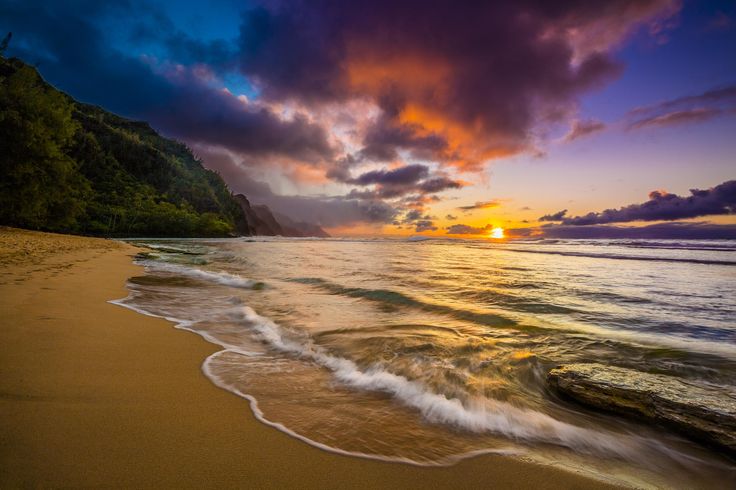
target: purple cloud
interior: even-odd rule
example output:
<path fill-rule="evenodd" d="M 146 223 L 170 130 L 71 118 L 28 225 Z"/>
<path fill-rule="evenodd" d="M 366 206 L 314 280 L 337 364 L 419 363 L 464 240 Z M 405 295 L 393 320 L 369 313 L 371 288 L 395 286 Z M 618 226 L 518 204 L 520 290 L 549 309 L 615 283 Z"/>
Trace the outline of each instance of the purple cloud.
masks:
<path fill-rule="evenodd" d="M 572 217 L 565 217 L 565 212 L 560 212 L 555 215 L 542 217 L 539 221 L 561 221 L 562 224 L 575 226 L 638 221 L 667 221 L 713 215 L 733 214 L 736 209 L 736 180 L 731 180 L 707 190 L 691 189 L 691 196 L 683 197 L 663 191 L 652 191 L 649 195 L 649 200 L 640 204 L 634 204 L 617 209 L 608 209 L 599 213 L 592 212 L 582 216 Z"/>
<path fill-rule="evenodd" d="M 539 228 L 518 228 L 505 230 L 510 237 L 517 238 L 536 236 L 542 236 L 550 238 L 589 239 L 601 238 L 618 239 L 736 239 L 736 225 L 721 225 L 704 222 L 668 222 L 639 227 L 629 226 L 595 225 L 585 226 L 559 225 L 551 225 Z"/>
<path fill-rule="evenodd" d="M 640 107 L 630 110 L 628 116 L 629 120 L 628 129 L 641 129 L 655 127 L 660 127 L 708 121 L 717 117 L 736 114 L 736 84 L 712 89 L 698 94 L 679 97 L 648 106 Z"/>

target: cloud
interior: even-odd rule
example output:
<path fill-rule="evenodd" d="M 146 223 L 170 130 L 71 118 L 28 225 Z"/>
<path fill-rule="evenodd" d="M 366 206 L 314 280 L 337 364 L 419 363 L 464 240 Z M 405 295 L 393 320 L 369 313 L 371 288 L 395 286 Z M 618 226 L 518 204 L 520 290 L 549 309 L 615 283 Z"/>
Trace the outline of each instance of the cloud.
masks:
<path fill-rule="evenodd" d="M 570 142 L 575 140 L 604 130 L 606 126 L 603 122 L 595 120 L 589 120 L 583 121 L 575 120 L 573 123 L 569 132 L 565 135 L 564 140 L 566 142 Z"/>
<path fill-rule="evenodd" d="M 438 229 L 431 220 L 421 220 L 417 222 L 416 221 L 415 232 L 433 231 L 435 231 Z"/>
<path fill-rule="evenodd" d="M 563 2 L 552 5 L 536 2 L 421 2 L 417 1 L 333 2 L 317 0 L 299 3 L 266 2 L 244 13 L 239 42 L 238 62 L 241 72 L 258 86 L 264 98 L 272 101 L 295 100 L 309 108 L 356 99 L 370 100 L 380 111 L 380 116 L 362 126 L 362 155 L 380 161 L 394 160 L 402 152 L 469 171 L 479 171 L 486 161 L 535 149 L 532 132 L 535 125 L 567 119 L 579 95 L 618 76 L 622 66 L 608 54 L 639 26 L 650 25 L 650 32 L 661 35 L 668 25 L 662 20 L 673 16 L 680 7 L 677 0 L 625 0 L 605 5 L 593 2 Z"/>
<path fill-rule="evenodd" d="M 711 108 L 697 108 L 671 112 L 659 115 L 639 119 L 629 124 L 628 129 L 641 129 L 649 127 L 659 127 L 676 125 L 697 122 L 703 122 L 719 116 L 723 114 L 722 110 Z"/>
<path fill-rule="evenodd" d="M 736 84 L 710 89 L 699 94 L 683 96 L 671 99 L 651 105 L 639 107 L 631 110 L 630 115 L 636 115 L 647 114 L 658 111 L 663 111 L 667 112 L 678 109 L 687 108 L 696 105 L 700 105 L 726 102 L 730 102 L 736 100 Z"/>
<path fill-rule="evenodd" d="M 391 170 L 376 170 L 364 173 L 353 179 L 347 179 L 346 182 L 364 186 L 372 184 L 395 185 L 400 185 L 413 184 L 428 176 L 429 172 L 428 166 L 417 164 L 407 165 Z"/>
<path fill-rule="evenodd" d="M 452 214 L 447 214 L 445 217 L 445 219 L 449 221 L 453 221 L 457 219 L 457 216 L 451 215 Z"/>
<path fill-rule="evenodd" d="M 474 210 L 481 209 L 486 209 L 493 208 L 501 206 L 501 202 L 497 200 L 491 200 L 489 201 L 477 202 L 471 205 L 461 206 L 456 209 L 458 209 L 467 212 Z"/>
<path fill-rule="evenodd" d="M 683 197 L 658 190 L 650 192 L 648 201 L 640 204 L 634 204 L 616 209 L 608 209 L 598 213 L 592 212 L 582 216 L 572 217 L 565 217 L 563 212 L 551 217 L 557 218 L 549 221 L 560 221 L 565 225 L 572 225 L 576 226 L 638 221 L 668 221 L 714 215 L 732 214 L 736 209 L 736 180 L 731 180 L 706 190 L 692 189 L 689 196 Z"/>
<path fill-rule="evenodd" d="M 722 116 L 736 114 L 736 85 L 731 85 L 711 89 L 695 95 L 688 95 L 633 109 L 628 114 L 628 129 L 640 129 L 702 122 Z"/>
<path fill-rule="evenodd" d="M 427 166 L 419 164 L 411 164 L 402 166 L 391 170 L 385 169 L 366 172 L 354 178 L 350 177 L 348 173 L 340 174 L 339 179 L 343 182 L 363 186 L 376 185 L 373 190 L 353 190 L 348 194 L 354 197 L 382 199 L 392 199 L 411 194 L 425 195 L 438 193 L 446 190 L 464 187 L 464 183 L 440 174 L 432 174 Z"/>
<path fill-rule="evenodd" d="M 567 213 L 567 209 L 555 213 L 546 215 L 545 215 L 539 218 L 539 221 L 561 221 Z"/>
<path fill-rule="evenodd" d="M 422 215 L 422 210 L 418 210 L 414 209 L 416 210 L 410 210 L 406 215 L 404 219 L 404 222 L 408 222 L 415 221 L 421 219 Z"/>
<path fill-rule="evenodd" d="M 595 225 L 585 226 L 554 225 L 538 228 L 521 228 L 505 230 L 506 235 L 513 238 L 536 237 L 578 239 L 593 239 L 597 238 L 622 239 L 736 239 L 736 225 L 721 225 L 704 222 L 668 222 L 639 227 L 629 226 Z"/>
<path fill-rule="evenodd" d="M 453 235 L 479 235 L 488 233 L 493 227 L 492 225 L 488 224 L 482 227 L 475 227 L 463 224 L 455 224 L 446 228 L 446 234 Z"/>

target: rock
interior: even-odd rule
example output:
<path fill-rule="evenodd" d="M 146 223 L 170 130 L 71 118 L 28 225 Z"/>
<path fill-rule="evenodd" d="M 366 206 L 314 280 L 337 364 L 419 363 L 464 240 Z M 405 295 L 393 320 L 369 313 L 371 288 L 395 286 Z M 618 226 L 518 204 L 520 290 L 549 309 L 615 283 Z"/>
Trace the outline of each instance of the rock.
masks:
<path fill-rule="evenodd" d="M 548 383 L 560 392 L 586 405 L 653 421 L 669 426 L 684 434 L 708 444 L 720 447 L 736 456 L 736 394 L 705 385 L 671 376 L 647 373 L 621 368 L 591 363 L 564 365 L 550 371 L 548 375 Z"/>

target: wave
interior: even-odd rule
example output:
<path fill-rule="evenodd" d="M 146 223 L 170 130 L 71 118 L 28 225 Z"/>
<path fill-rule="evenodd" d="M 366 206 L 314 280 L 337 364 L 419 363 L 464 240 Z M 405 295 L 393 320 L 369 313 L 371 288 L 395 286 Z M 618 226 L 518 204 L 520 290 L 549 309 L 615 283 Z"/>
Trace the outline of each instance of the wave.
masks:
<path fill-rule="evenodd" d="M 625 242 L 613 244 L 632 248 L 675 250 L 698 251 L 711 251 L 732 252 L 736 251 L 736 245 L 732 243 L 723 244 L 715 243 L 699 244 L 701 243 L 687 243 L 675 242 L 671 243 L 659 242 Z"/>
<path fill-rule="evenodd" d="M 253 289 L 263 287 L 263 283 L 246 278 L 239 275 L 221 271 L 221 272 L 208 271 L 176 264 L 164 262 L 148 260 L 144 260 L 139 262 L 146 267 L 159 271 L 172 273 L 223 285 L 240 288 Z"/>
<path fill-rule="evenodd" d="M 495 433 L 524 444 L 537 442 L 552 444 L 582 453 L 605 455 L 629 461 L 639 461 L 643 455 L 654 451 L 682 460 L 684 455 L 654 440 L 635 435 L 579 427 L 534 410 L 487 398 L 472 398 L 464 401 L 433 391 L 424 384 L 390 372 L 376 365 L 361 367 L 353 361 L 333 354 L 313 343 L 311 337 L 290 338 L 288 332 L 271 320 L 258 314 L 250 307 L 235 307 L 226 309 L 231 318 L 248 329 L 266 345 L 275 350 L 328 369 L 337 381 L 352 389 L 386 393 L 396 402 L 415 410 L 429 423 L 447 425 L 473 433 Z M 255 416 L 262 422 L 316 447 L 335 453 L 387 461 L 400 462 L 423 466 L 435 466 L 452 464 L 462 459 L 485 453 L 519 454 L 526 452 L 517 448 L 502 448 L 455 454 L 441 459 L 430 461 L 346 451 L 311 439 L 279 423 L 268 420 L 258 407 L 257 399 L 220 378 L 212 368 L 219 355 L 230 352 L 249 357 L 262 355 L 216 337 L 201 329 L 195 328 L 196 321 L 187 320 L 154 314 L 134 304 L 138 293 L 133 289 L 127 298 L 110 302 L 146 315 L 163 318 L 176 323 L 176 327 L 194 332 L 211 342 L 225 348 L 206 359 L 202 367 L 204 374 L 216 385 L 248 400 Z"/>
<path fill-rule="evenodd" d="M 676 456 L 673 451 L 659 443 L 633 435 L 612 433 L 579 427 L 534 410 L 487 398 L 473 398 L 464 402 L 457 398 L 448 398 L 445 394 L 433 392 L 422 383 L 387 371 L 378 366 L 361 369 L 354 361 L 333 355 L 309 340 L 297 341 L 285 336 L 280 326 L 268 318 L 259 315 L 249 307 L 242 307 L 243 322 L 255 332 L 257 337 L 276 350 L 308 360 L 330 370 L 338 381 L 349 387 L 360 390 L 384 393 L 406 406 L 417 410 L 427 422 L 451 426 L 474 433 L 495 433 L 523 442 L 542 442 L 569 448 L 579 452 L 604 454 L 627 460 L 637 460 L 646 451 L 657 450 Z M 204 371 L 219 386 L 226 384 L 208 368 Z M 251 396 L 239 394 L 254 401 Z"/>
<path fill-rule="evenodd" d="M 504 248 L 505 251 L 524 253 L 546 254 L 566 256 L 622 260 L 652 261 L 657 262 L 665 262 L 688 263 L 712 265 L 736 266 L 736 261 L 721 260 L 713 259 L 699 259 L 643 256 L 631 256 L 615 254 L 599 254 L 583 252 L 574 252 L 543 250 L 527 250 L 512 248 Z"/>
<path fill-rule="evenodd" d="M 246 306 L 234 309 L 240 312 L 240 321 L 251 328 L 258 338 L 273 349 L 309 361 L 330 370 L 338 381 L 353 389 L 385 393 L 403 405 L 417 410 L 427 422 L 448 425 L 474 433 L 496 433 L 521 442 L 540 442 L 552 444 L 584 453 L 604 454 L 635 462 L 641 457 L 642 451 L 659 450 L 676 458 L 679 454 L 658 442 L 636 436 L 599 431 L 576 426 L 537 411 L 486 398 L 476 398 L 463 402 L 457 398 L 449 398 L 444 394 L 433 392 L 422 383 L 387 371 L 376 366 L 363 370 L 351 360 L 330 354 L 323 348 L 312 343 L 310 339 L 296 341 L 285 336 L 280 326 L 271 320 L 256 313 L 252 308 Z M 256 398 L 230 385 L 216 375 L 211 368 L 212 362 L 221 354 L 231 352 L 250 357 L 261 355 L 222 340 L 192 326 L 197 322 L 152 313 L 131 303 L 135 300 L 135 292 L 126 298 L 109 302 L 148 316 L 166 319 L 175 323 L 177 328 L 190 331 L 225 349 L 209 356 L 202 365 L 203 372 L 214 384 L 249 400 L 254 413 L 259 420 L 319 448 L 342 454 L 421 465 L 444 465 L 472 455 L 491 452 L 508 453 L 519 452 L 507 449 L 482 451 L 459 455 L 432 463 L 360 453 L 349 452 L 314 441 L 278 423 L 269 421 L 258 407 Z"/>
<path fill-rule="evenodd" d="M 372 289 L 349 287 L 342 286 L 319 278 L 295 278 L 286 280 L 314 286 L 333 294 L 364 299 L 392 306 L 403 306 L 415 308 L 428 312 L 446 315 L 457 319 L 494 327 L 521 327 L 513 320 L 504 316 L 492 313 L 482 313 L 458 309 L 449 306 L 421 301 L 405 294 L 396 291 L 383 289 Z M 522 327 L 531 329 L 533 327 Z"/>

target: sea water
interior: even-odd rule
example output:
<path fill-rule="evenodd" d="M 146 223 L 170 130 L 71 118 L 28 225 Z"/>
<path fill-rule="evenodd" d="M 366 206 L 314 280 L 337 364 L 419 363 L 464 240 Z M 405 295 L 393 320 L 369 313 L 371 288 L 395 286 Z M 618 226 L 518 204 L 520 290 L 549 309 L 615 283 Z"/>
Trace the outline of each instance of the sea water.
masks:
<path fill-rule="evenodd" d="M 592 362 L 671 375 L 736 396 L 736 241 L 548 240 L 502 242 L 437 239 L 323 239 L 241 238 L 218 240 L 135 240 L 150 251 L 137 257 L 147 273 L 129 280 L 130 296 L 116 303 L 146 314 L 168 318 L 223 348 L 203 361 L 203 371 L 216 385 L 247 399 L 258 419 L 313 445 L 336 452 L 421 465 L 443 465 L 489 451 L 556 465 L 618 483 L 689 488 L 718 488 L 736 483 L 734 461 L 661 427 L 585 408 L 559 396 L 545 383 L 548 370 L 564 363 Z"/>

